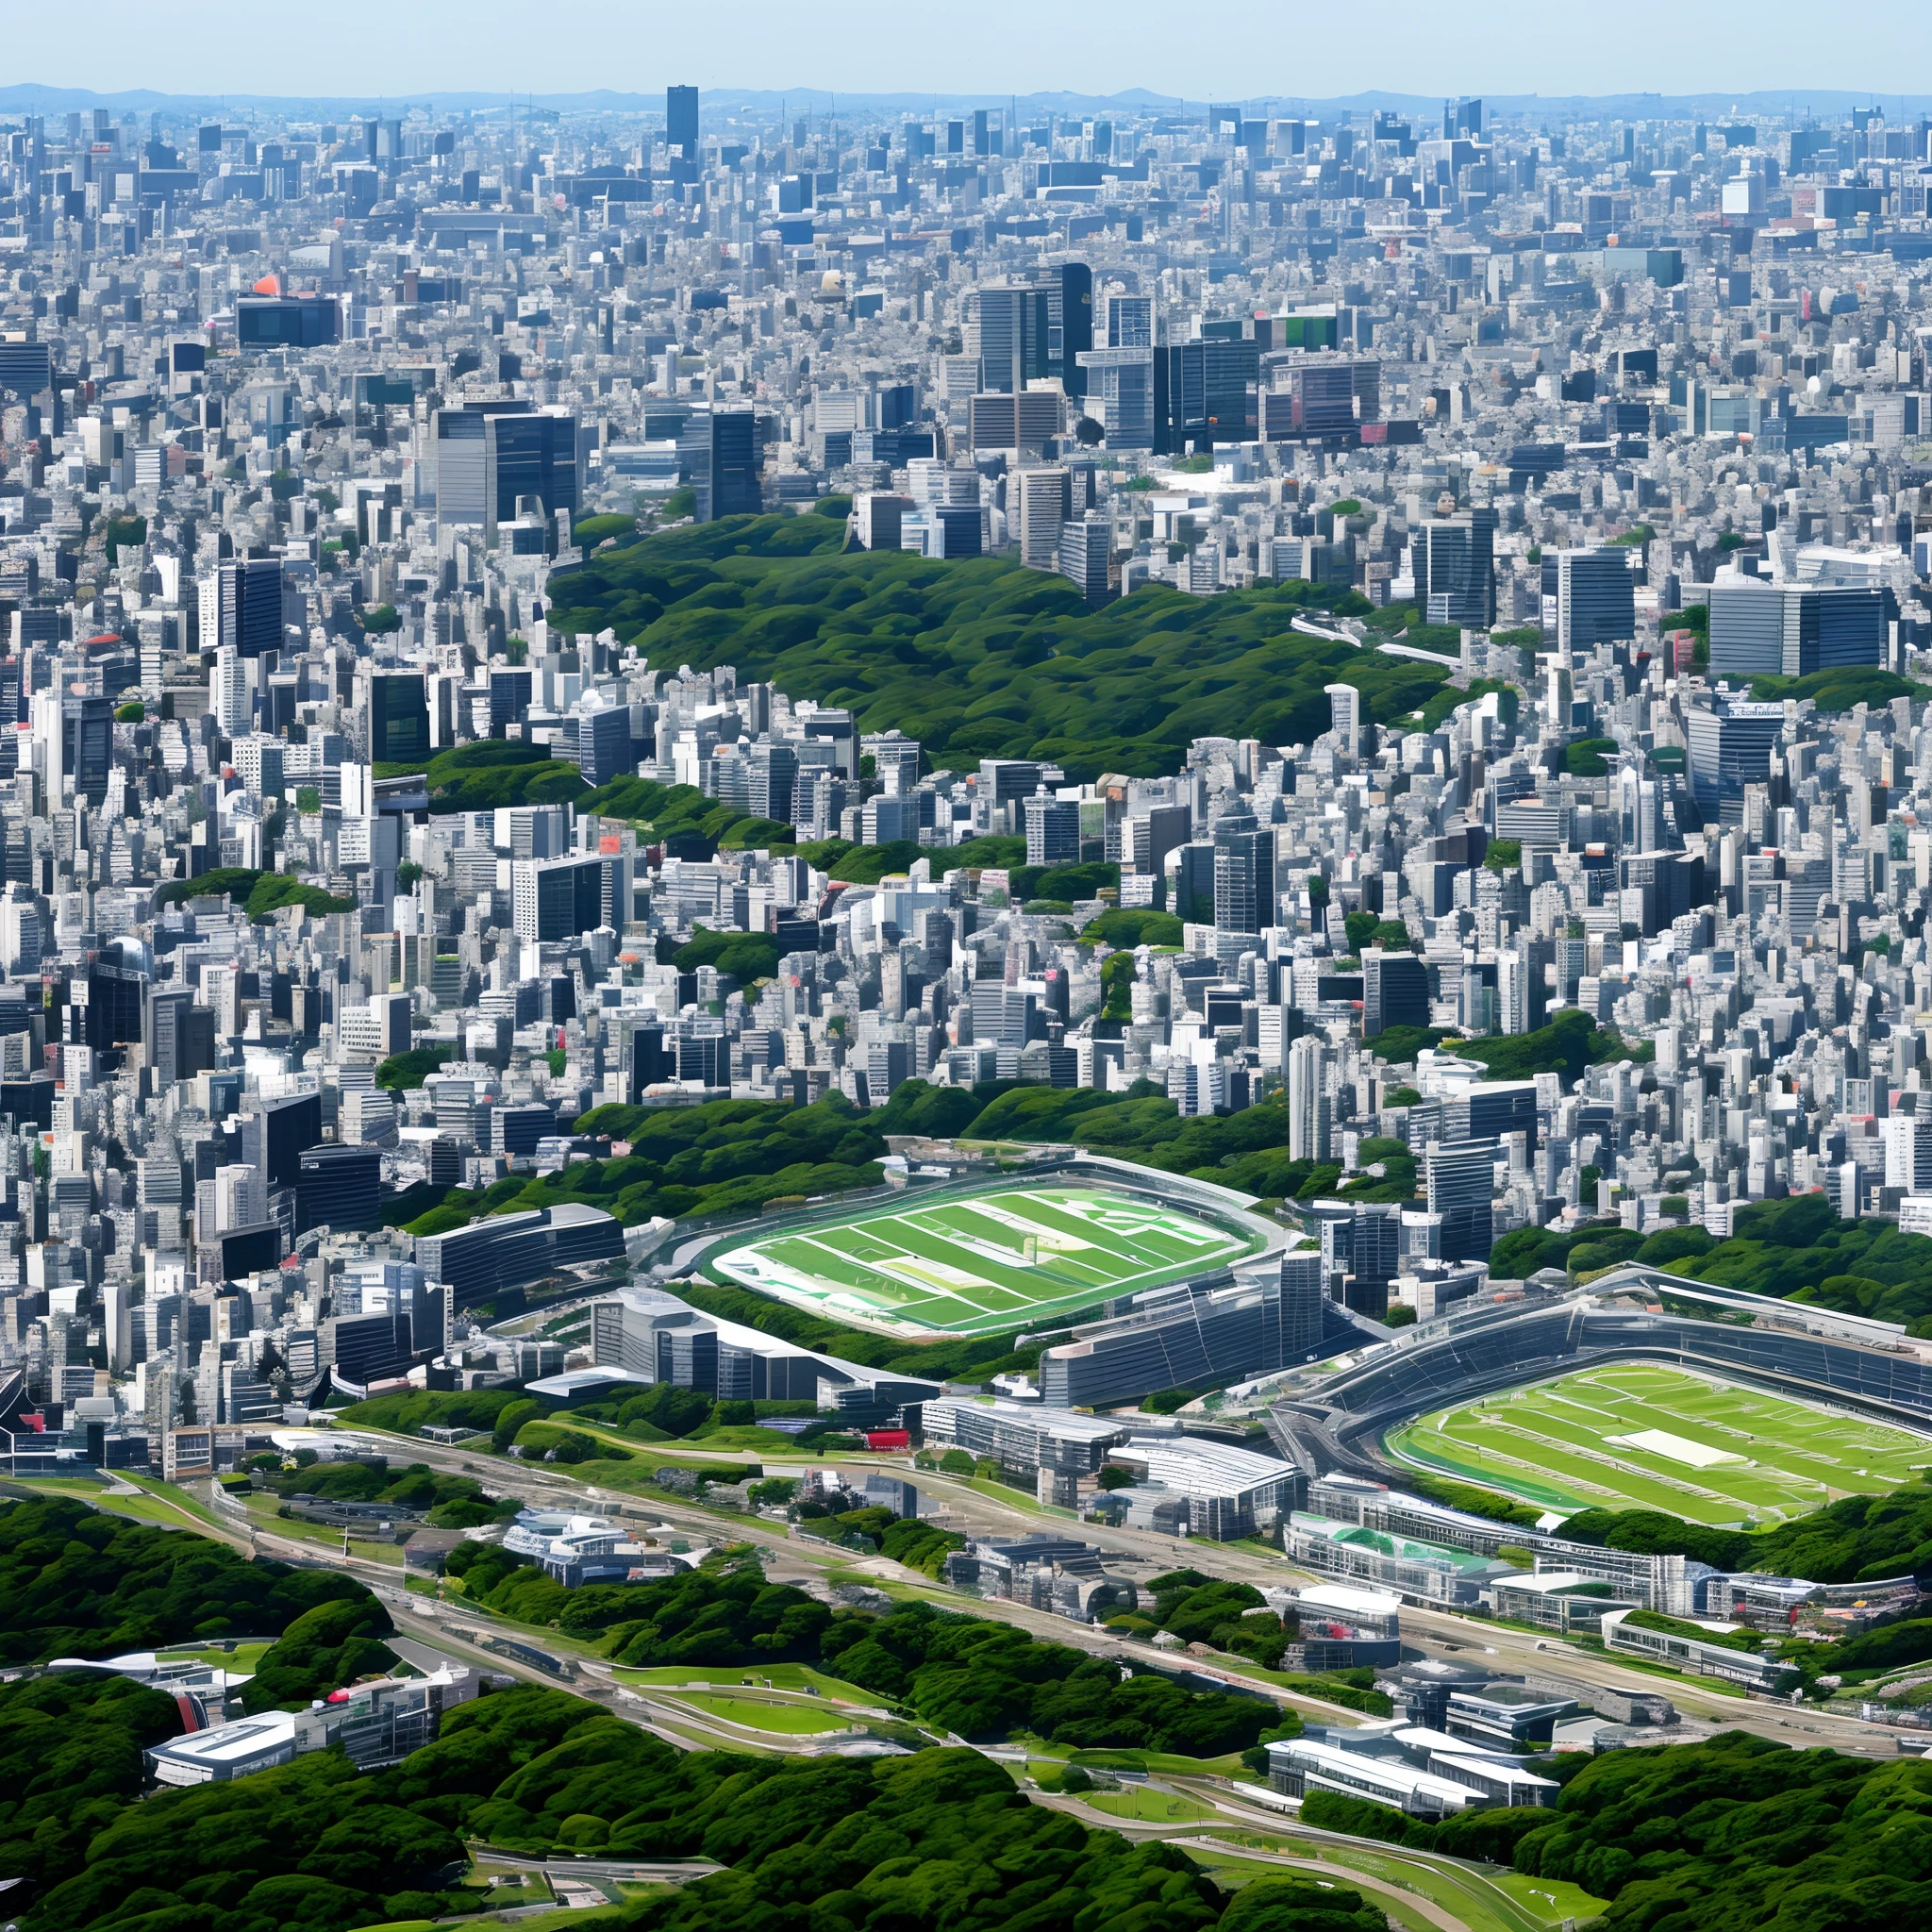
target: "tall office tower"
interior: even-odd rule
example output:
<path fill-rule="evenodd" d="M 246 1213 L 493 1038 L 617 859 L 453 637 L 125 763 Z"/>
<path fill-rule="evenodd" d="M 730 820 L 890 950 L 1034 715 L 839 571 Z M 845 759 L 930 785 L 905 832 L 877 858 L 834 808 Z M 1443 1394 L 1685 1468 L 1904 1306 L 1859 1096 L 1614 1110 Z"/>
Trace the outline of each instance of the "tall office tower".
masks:
<path fill-rule="evenodd" d="M 1635 638 L 1634 576 L 1629 566 L 1631 552 L 1624 546 L 1559 551 L 1557 560 L 1557 647 L 1560 652 L 1589 652 L 1598 643 L 1628 641 Z"/>
<path fill-rule="evenodd" d="M 39 907 L 28 887 L 14 879 L 7 884 L 0 899 L 0 969 L 9 976 L 37 975 L 44 949 L 44 928 Z"/>
<path fill-rule="evenodd" d="M 1058 558 L 1058 573 L 1073 582 L 1090 608 L 1098 608 L 1110 600 L 1111 522 L 1105 514 L 1096 512 L 1062 525 Z"/>
<path fill-rule="evenodd" d="M 369 756 L 372 763 L 425 760 L 430 755 L 430 732 L 424 676 L 419 673 L 372 673 L 367 679 L 368 701 L 366 714 L 369 735 Z"/>
<path fill-rule="evenodd" d="M 1024 822 L 1027 851 L 1026 863 L 1029 867 L 1077 863 L 1080 850 L 1079 803 L 1073 800 L 1059 801 L 1043 792 L 1024 802 Z"/>
<path fill-rule="evenodd" d="M 762 510 L 761 455 L 755 412 L 749 410 L 714 410 L 708 416 L 693 416 L 679 441 L 696 498 L 695 521 L 706 524 L 731 515 L 757 515 Z"/>
<path fill-rule="evenodd" d="M 222 562 L 201 579 L 199 591 L 200 650 L 213 653 L 225 645 L 233 648 L 239 658 L 251 658 L 280 650 L 283 641 L 283 564 L 278 558 Z"/>
<path fill-rule="evenodd" d="M 1229 340 L 1218 338 L 1157 347 L 1154 354 L 1155 450 L 1178 454 L 1189 442 L 1196 445 L 1241 441 L 1255 436 L 1259 348 L 1252 339 Z"/>
<path fill-rule="evenodd" d="M 1443 114 L 1443 139 L 1448 142 L 1460 139 L 1480 140 L 1484 129 L 1484 106 L 1481 98 L 1459 98 L 1445 103 Z"/>
<path fill-rule="evenodd" d="M 519 939 L 534 944 L 569 940 L 597 929 L 604 918 L 604 869 L 599 858 L 512 861 L 512 924 Z"/>
<path fill-rule="evenodd" d="M 1418 584 L 1425 597 L 1427 622 L 1474 629 L 1489 628 L 1496 620 L 1493 559 L 1496 516 L 1494 510 L 1483 507 L 1448 519 L 1431 519 L 1424 524 L 1419 534 Z"/>
<path fill-rule="evenodd" d="M 1070 472 L 1062 465 L 1022 468 L 1010 482 L 1008 503 L 1012 507 L 1011 486 L 1017 487 L 1017 509 L 1021 559 L 1029 569 L 1058 570 L 1062 528 L 1071 515 Z"/>
<path fill-rule="evenodd" d="M 1093 308 L 1091 270 L 1084 263 L 1067 262 L 1059 270 L 1059 337 L 1057 344 L 1050 340 L 1050 373 L 1060 375 L 1069 397 L 1083 397 L 1087 390 L 1087 373 L 1079 358 L 1093 347 Z"/>
<path fill-rule="evenodd" d="M 1108 328 L 1107 346 L 1110 348 L 1152 348 L 1155 340 L 1152 297 L 1138 295 L 1112 295 L 1108 300 Z"/>
<path fill-rule="evenodd" d="M 521 499 L 533 496 L 546 518 L 563 510 L 575 517 L 578 507 L 575 414 L 569 412 L 532 413 L 526 403 L 485 402 L 438 409 L 432 434 L 437 470 L 437 515 L 440 529 L 480 525 L 486 545 L 495 545 L 499 525 L 517 517 Z"/>
<path fill-rule="evenodd" d="M 1364 994 L 1363 1037 L 1367 1041 L 1392 1026 L 1427 1026 L 1429 1012 L 1427 966 L 1412 953 L 1386 951 L 1373 947 L 1363 950 Z"/>
<path fill-rule="evenodd" d="M 1260 399 L 1259 433 L 1268 441 L 1295 440 L 1353 433 L 1359 425 L 1381 420 L 1380 358 L 1327 353 L 1307 355 L 1275 373 L 1276 387 Z"/>
<path fill-rule="evenodd" d="M 1506 946 L 1499 949 L 1496 960 L 1495 1012 L 1497 1032 L 1504 1034 L 1527 1033 L 1530 1029 L 1530 962 L 1526 949 Z"/>
<path fill-rule="evenodd" d="M 1916 1113 L 1887 1116 L 1878 1122 L 1884 1157 L 1884 1183 L 1887 1188 L 1901 1189 L 1914 1195 L 1932 1194 L 1932 1114 Z"/>
<path fill-rule="evenodd" d="M 1325 1301 L 1323 1255 L 1313 1251 L 1284 1255 L 1279 1264 L 1280 1324 L 1280 1360 L 1284 1366 L 1307 1359 L 1321 1346 Z"/>
<path fill-rule="evenodd" d="M 1493 1141 L 1444 1143 L 1432 1141 L 1425 1147 L 1424 1165 L 1428 1213 L 1441 1216 L 1442 1257 L 1449 1259 L 1488 1259 L 1493 1240 L 1492 1203 L 1497 1143 Z"/>
<path fill-rule="evenodd" d="M 1213 899 L 1215 926 L 1223 932 L 1257 933 L 1275 921 L 1274 836 L 1272 827 L 1259 826 L 1252 812 L 1230 812 L 1218 821 L 1213 833 Z"/>
<path fill-rule="evenodd" d="M 1774 585 L 1751 580 L 1712 586 L 1709 592 L 1709 669 L 1712 675 L 1804 675 L 1846 665 L 1882 665 L 1889 636 L 1884 590 L 1846 586 Z"/>
<path fill-rule="evenodd" d="M 1148 345 L 1082 350 L 1077 357 L 1085 412 L 1102 425 L 1110 450 L 1152 450 L 1154 439 L 1154 350 Z"/>
<path fill-rule="evenodd" d="M 699 90 L 696 86 L 672 85 L 666 88 L 666 144 L 680 149 L 686 158 L 696 158 L 699 139 Z"/>
<path fill-rule="evenodd" d="M 1043 286 L 996 285 L 977 290 L 975 296 L 982 391 L 1008 393 L 1022 393 L 1030 380 L 1047 375 L 1050 344 L 1049 292 Z"/>
<path fill-rule="evenodd" d="M 1332 1101 L 1328 1090 L 1329 1051 L 1321 1040 L 1306 1035 L 1291 1041 L 1288 1051 L 1288 1082 L 1291 1159 L 1322 1162 L 1330 1159 Z"/>
<path fill-rule="evenodd" d="M 1386 1314 L 1390 1284 L 1400 1272 L 1400 1204 L 1375 1204 L 1357 1207 L 1352 1234 L 1351 1279 L 1344 1293 L 1350 1310 L 1379 1321 Z"/>
<path fill-rule="evenodd" d="M 210 1008 L 197 1004 L 192 991 L 185 990 L 158 990 L 149 987 L 142 1030 L 143 1059 L 154 1071 L 157 1087 L 161 1089 L 215 1066 L 214 1015 Z"/>
<path fill-rule="evenodd" d="M 1685 719 L 1691 789 L 1700 812 L 1707 822 L 1714 819 L 1726 827 L 1741 825 L 1745 786 L 1768 784 L 1771 756 L 1785 724 L 1783 704 L 1723 703 L 1691 708 Z"/>
<path fill-rule="evenodd" d="M 1354 686 L 1337 683 L 1324 688 L 1331 705 L 1331 728 L 1346 756 L 1355 758 L 1360 752 L 1360 693 Z"/>
<path fill-rule="evenodd" d="M 254 695 L 250 671 L 260 660 L 243 657 L 233 643 L 224 643 L 216 650 L 216 664 L 210 691 L 210 708 L 221 732 L 231 740 L 252 731 L 254 713 Z"/>

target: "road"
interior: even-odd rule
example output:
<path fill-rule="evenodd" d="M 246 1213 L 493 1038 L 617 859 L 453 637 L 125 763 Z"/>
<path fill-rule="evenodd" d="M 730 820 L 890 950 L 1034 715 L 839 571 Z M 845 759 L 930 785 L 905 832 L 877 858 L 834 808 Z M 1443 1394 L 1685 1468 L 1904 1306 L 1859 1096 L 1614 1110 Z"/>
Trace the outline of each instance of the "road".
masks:
<path fill-rule="evenodd" d="M 1790 1745 L 1828 1745 L 1849 1753 L 1892 1757 L 1896 1733 L 1811 1707 L 1798 1708 L 1726 1694 L 1692 1680 L 1643 1672 L 1559 1640 L 1447 1611 L 1404 1607 L 1404 1641 L 1427 1655 L 1477 1662 L 1498 1671 L 1547 1674 L 1627 1691 L 1662 1693 L 1694 1722 L 1750 1731 Z M 915 1477 L 939 1524 L 970 1534 L 1005 1535 L 1065 1529 L 1102 1551 L 1109 1567 L 1140 1582 L 1180 1566 L 1251 1584 L 1299 1586 L 1324 1580 L 1252 1548 L 1205 1542 L 1048 1515 L 1016 1498 L 1012 1505 L 935 1472 L 920 1471 Z M 790 1538 L 780 1524 L 754 1518 L 723 1515 L 653 1497 L 646 1504 L 654 1515 L 697 1542 L 749 1541 L 764 1549 L 773 1580 L 822 1578 L 827 1571 L 864 1572 L 944 1597 L 931 1581 L 887 1561 Z M 361 1428 L 397 1456 L 450 1473 L 474 1475 L 536 1507 L 593 1511 L 638 1500 L 583 1483 L 558 1465 L 518 1464 L 452 1447 Z M 1006 1620 L 1042 1639 L 1084 1647 L 1131 1666 L 1147 1664 L 1147 1651 L 1097 1629 L 1008 1602 L 960 1597 L 974 1613 Z M 1353 1714 L 1191 1657 L 1187 1668 L 1264 1694 L 1321 1721 L 1354 1723 Z M 835 1458 L 819 1466 L 878 1469 L 886 1458 Z M 596 1654 L 549 1634 L 548 1650 L 589 1657 Z M 392 1566 L 354 1564 L 366 1581 L 375 1570 L 396 1578 Z M 311 1560 L 322 1546 L 300 1545 Z"/>

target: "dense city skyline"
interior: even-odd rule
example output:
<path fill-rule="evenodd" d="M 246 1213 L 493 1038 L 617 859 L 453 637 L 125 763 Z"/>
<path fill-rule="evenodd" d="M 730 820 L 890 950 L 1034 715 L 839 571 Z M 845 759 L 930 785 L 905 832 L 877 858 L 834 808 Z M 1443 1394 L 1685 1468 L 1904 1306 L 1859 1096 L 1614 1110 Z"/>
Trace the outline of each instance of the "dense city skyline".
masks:
<path fill-rule="evenodd" d="M 1806 47 L 1817 96 L 1748 91 L 1791 67 L 1801 15 L 1689 23 L 1404 10 L 1208 34 L 1168 11 L 987 8 L 958 23 L 856 8 L 641 22 L 351 7 L 276 42 L 221 7 L 169 42 L 111 3 L 91 19 L 102 98 L 0 86 L 0 1901 L 20 1932 L 1369 1932 L 1646 1926 L 1844 1932 L 1931 1923 L 1932 1111 L 1932 102 L 1830 91 L 1872 45 Z M 1158 100 L 1128 87 L 1152 67 L 1176 87 L 1444 83 L 1442 92 Z M 956 25 L 952 96 L 788 90 L 896 85 Z M 1737 91 L 1529 99 L 1492 83 L 1636 84 Z"/>

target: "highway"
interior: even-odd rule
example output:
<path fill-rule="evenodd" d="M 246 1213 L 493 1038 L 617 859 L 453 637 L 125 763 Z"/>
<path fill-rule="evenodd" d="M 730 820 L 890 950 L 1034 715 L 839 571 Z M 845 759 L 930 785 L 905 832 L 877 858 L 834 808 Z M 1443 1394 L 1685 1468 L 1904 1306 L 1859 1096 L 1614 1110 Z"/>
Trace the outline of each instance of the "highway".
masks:
<path fill-rule="evenodd" d="M 1897 1733 L 1812 1707 L 1795 1707 L 1727 1693 L 1697 1680 L 1640 1670 L 1560 1640 L 1448 1611 L 1404 1606 L 1404 1641 L 1425 1655 L 1474 1662 L 1503 1672 L 1541 1674 L 1618 1690 L 1665 1695 L 1692 1722 L 1752 1732 L 1793 1746 L 1824 1745 L 1857 1755 L 1895 1756 Z M 1064 1531 L 1101 1550 L 1109 1567 L 1140 1582 L 1180 1566 L 1251 1584 L 1297 1587 L 1324 1580 L 1257 1550 L 1075 1521 L 1060 1511 L 1048 1515 L 1020 1500 L 1008 1504 L 957 1479 L 908 1467 L 941 1525 L 974 1535 Z M 867 1573 L 983 1615 L 1008 1621 L 1042 1639 L 1084 1647 L 1132 1667 L 1149 1662 L 1146 1650 L 1098 1629 L 1009 1602 L 958 1596 L 895 1564 L 791 1537 L 779 1524 L 652 1498 L 643 1504 L 654 1516 L 700 1543 L 748 1541 L 766 1551 L 766 1572 L 774 1580 L 822 1581 L 828 1571 Z M 357 1432 L 382 1445 L 393 1457 L 476 1477 L 537 1508 L 595 1511 L 641 1500 L 585 1484 L 561 1466 L 521 1464 L 467 1450 L 363 1428 Z M 1317 1721 L 1353 1723 L 1354 1714 L 1219 1666 L 1212 1658 L 1188 1657 L 1189 1669 L 1268 1695 Z M 370 1583 L 382 1573 L 401 1597 L 394 1566 L 351 1561 L 356 1573 Z M 549 1632 L 544 1649 L 591 1658 L 595 1653 Z M 341 1560 L 321 1544 L 296 1544 L 273 1553 Z M 878 1469 L 883 1457 L 796 1465 Z M 769 1456 L 768 1471 L 783 1473 Z"/>

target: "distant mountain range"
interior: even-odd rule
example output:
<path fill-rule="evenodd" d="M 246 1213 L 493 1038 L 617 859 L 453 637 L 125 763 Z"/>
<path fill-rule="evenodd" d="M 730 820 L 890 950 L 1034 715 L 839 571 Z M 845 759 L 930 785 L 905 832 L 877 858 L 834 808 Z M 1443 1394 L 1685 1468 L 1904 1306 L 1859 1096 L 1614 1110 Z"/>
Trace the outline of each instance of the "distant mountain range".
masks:
<path fill-rule="evenodd" d="M 1932 95 L 1895 96 L 1828 90 L 1795 90 L 1742 93 L 1484 96 L 1491 114 L 1556 125 L 1572 121 L 1809 115 L 1828 120 L 1857 107 L 1880 106 L 1890 117 L 1910 118 L 1932 109 Z M 0 88 L 0 116 L 58 113 L 102 108 L 118 112 L 344 116 L 378 109 L 390 112 L 419 107 L 476 113 L 512 105 L 504 94 L 471 92 L 324 96 L 238 94 L 198 96 L 141 90 L 112 93 L 25 83 Z M 1179 118 L 1200 117 L 1208 104 L 1198 97 L 1185 100 L 1137 88 L 1108 97 L 1047 92 L 1020 95 L 934 92 L 835 93 L 813 88 L 784 91 L 722 89 L 703 91 L 705 108 L 899 116 L 987 108 L 1017 108 L 1021 117 L 1173 109 Z M 1215 98 L 1266 116 L 1301 114 L 1322 119 L 1383 109 L 1429 116 L 1440 108 L 1441 97 L 1370 91 L 1346 96 L 1319 98 L 1282 94 Z M 516 95 L 514 105 L 526 110 L 551 112 L 662 113 L 663 93 L 597 92 Z"/>

